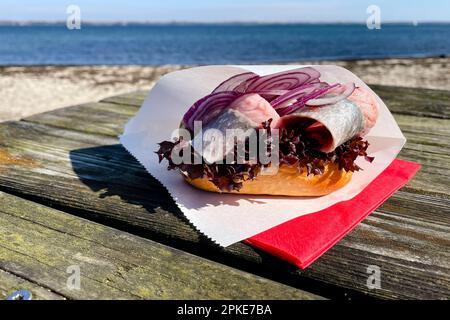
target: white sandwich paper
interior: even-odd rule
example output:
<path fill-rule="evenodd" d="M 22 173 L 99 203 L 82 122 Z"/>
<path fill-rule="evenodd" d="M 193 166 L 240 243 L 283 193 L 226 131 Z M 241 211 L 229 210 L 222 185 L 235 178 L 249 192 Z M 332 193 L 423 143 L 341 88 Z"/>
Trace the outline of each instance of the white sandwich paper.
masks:
<path fill-rule="evenodd" d="M 124 147 L 144 166 L 146 170 L 166 187 L 183 213 L 196 228 L 221 246 L 227 246 L 245 239 L 297 217 L 319 211 L 342 201 L 349 200 L 358 194 L 392 162 L 403 146 L 406 140 L 388 109 L 378 96 L 380 111 L 378 121 L 366 137 L 370 144 L 368 155 L 376 157 L 372 164 L 360 158 L 356 163 L 365 170 L 355 173 L 350 183 L 343 188 L 329 195 L 318 197 L 282 197 L 211 193 L 196 189 L 186 183 L 177 171 L 168 171 L 166 161 L 160 164 L 154 151 L 158 149 L 157 143 L 171 138 L 172 131 L 178 128 L 183 115 L 194 102 L 208 94 L 219 84 L 233 75 L 249 71 L 262 75 L 303 67 L 298 65 L 253 65 L 251 66 L 204 66 L 172 72 L 162 77 L 150 92 L 136 116 L 127 123 L 120 140 Z M 322 72 L 321 80 L 331 83 L 336 82 L 352 82 L 371 91 L 363 81 L 349 71 L 341 67 L 329 65 L 319 66 L 312 66 Z"/>

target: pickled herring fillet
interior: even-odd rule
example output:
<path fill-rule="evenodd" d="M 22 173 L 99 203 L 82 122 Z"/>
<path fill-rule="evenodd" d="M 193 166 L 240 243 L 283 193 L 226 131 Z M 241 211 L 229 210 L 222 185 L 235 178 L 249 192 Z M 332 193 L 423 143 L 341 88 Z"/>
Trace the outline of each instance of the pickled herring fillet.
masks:
<path fill-rule="evenodd" d="M 245 143 L 245 139 L 251 135 L 256 133 L 255 129 L 261 125 L 253 121 L 237 110 L 233 109 L 227 109 L 213 120 L 209 122 L 205 128 L 203 128 L 203 147 L 201 155 L 207 163 L 220 163 L 227 155 L 233 151 L 235 143 Z M 198 153 L 199 145 L 197 139 L 201 138 L 199 133 L 194 139 L 193 144 L 194 148 Z"/>
<path fill-rule="evenodd" d="M 360 87 L 355 89 L 353 93 L 347 98 L 357 105 L 360 109 L 363 114 L 365 121 L 364 131 L 360 134 L 363 136 L 368 133 L 375 124 L 377 120 L 379 112 L 379 108 L 378 103 L 374 95 L 368 91 Z"/>
<path fill-rule="evenodd" d="M 304 107 L 294 113 L 281 117 L 276 126 L 280 128 L 295 126 L 305 126 L 305 132 L 307 136 L 317 142 L 317 149 L 323 152 L 332 152 L 340 145 L 362 133 L 365 127 L 365 119 L 363 114 L 359 107 L 354 103 L 345 99 L 334 104 L 317 107 Z"/>
<path fill-rule="evenodd" d="M 237 110 L 250 120 L 256 123 L 260 126 L 264 122 L 272 118 L 271 126 L 274 127 L 278 121 L 280 117 L 276 111 L 269 102 L 258 94 L 253 94 L 244 95 L 236 99 L 229 107 L 231 109 Z"/>
<path fill-rule="evenodd" d="M 232 152 L 236 143 L 243 145 L 246 139 L 252 135 L 257 133 L 255 129 L 261 128 L 262 123 L 272 119 L 271 124 L 277 123 L 280 117 L 267 100 L 256 94 L 247 94 L 238 98 L 234 101 L 221 113 L 207 123 L 203 128 L 203 143 L 199 142 L 200 135 L 195 136 L 193 143 L 194 148 L 199 154 L 202 145 L 201 157 L 209 163 L 219 162 Z"/>

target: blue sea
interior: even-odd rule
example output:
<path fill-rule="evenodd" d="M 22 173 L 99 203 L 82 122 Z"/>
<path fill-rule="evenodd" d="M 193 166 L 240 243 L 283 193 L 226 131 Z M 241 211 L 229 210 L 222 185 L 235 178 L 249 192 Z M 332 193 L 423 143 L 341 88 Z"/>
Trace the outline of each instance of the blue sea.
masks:
<path fill-rule="evenodd" d="M 370 30 L 363 24 L 345 24 L 212 24 L 120 25 L 82 25 L 81 30 L 68 30 L 64 24 L 54 25 L 0 26 L 0 65 L 25 65 L 58 64 L 82 65 L 89 64 L 142 64 L 146 65 L 161 64 L 209 64 L 286 62 L 316 59 L 350 59 L 396 57 L 414 57 L 444 55 L 450 54 L 450 24 L 420 24 L 416 26 L 403 24 L 384 24 L 380 30 Z"/>

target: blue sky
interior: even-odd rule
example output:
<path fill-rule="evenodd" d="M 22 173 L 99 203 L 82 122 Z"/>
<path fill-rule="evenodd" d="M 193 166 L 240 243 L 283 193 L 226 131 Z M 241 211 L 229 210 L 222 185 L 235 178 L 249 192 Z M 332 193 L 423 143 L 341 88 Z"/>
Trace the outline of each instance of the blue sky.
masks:
<path fill-rule="evenodd" d="M 444 0 L 333 0 L 233 0 L 198 0 L 194 1 L 180 0 L 141 0 L 121 0 L 70 0 L 0 0 L 0 21 L 62 21 L 66 19 L 66 7 L 71 4 L 78 5 L 81 9 L 81 15 L 82 21 L 123 21 L 156 22 L 181 21 L 192 22 L 229 22 L 233 21 L 284 22 L 365 22 L 367 18 L 366 8 L 373 3 L 381 8 L 381 16 L 382 22 L 402 21 L 406 22 L 419 21 L 443 21 L 450 22 L 450 0 Z"/>

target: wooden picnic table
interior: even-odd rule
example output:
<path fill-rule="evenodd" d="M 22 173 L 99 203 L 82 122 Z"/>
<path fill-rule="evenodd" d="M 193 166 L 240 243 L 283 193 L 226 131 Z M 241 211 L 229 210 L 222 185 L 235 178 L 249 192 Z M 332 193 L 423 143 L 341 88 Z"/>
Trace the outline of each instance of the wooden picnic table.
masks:
<path fill-rule="evenodd" d="M 399 158 L 420 162 L 424 166 L 411 182 L 399 191 L 307 269 L 301 270 L 281 260 L 243 243 L 238 243 L 226 248 L 216 246 L 189 224 L 168 194 L 119 143 L 117 138 L 127 120 L 137 112 L 147 93 L 137 92 L 108 98 L 99 102 L 70 107 L 0 124 L 0 299 L 17 289 L 29 289 L 36 299 L 131 298 L 244 298 L 305 299 L 338 298 L 356 299 L 361 298 L 450 298 L 450 192 L 449 188 L 450 150 L 450 91 L 445 91 L 379 86 L 372 86 L 390 108 L 408 140 Z M 381 270 L 381 289 L 370 289 L 367 285 L 368 265 L 378 265 Z M 81 274 L 80 290 L 67 287 L 68 267 L 79 266 Z"/>

